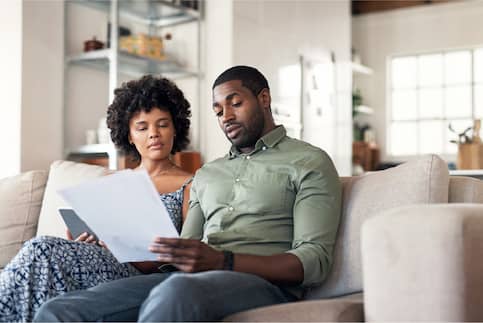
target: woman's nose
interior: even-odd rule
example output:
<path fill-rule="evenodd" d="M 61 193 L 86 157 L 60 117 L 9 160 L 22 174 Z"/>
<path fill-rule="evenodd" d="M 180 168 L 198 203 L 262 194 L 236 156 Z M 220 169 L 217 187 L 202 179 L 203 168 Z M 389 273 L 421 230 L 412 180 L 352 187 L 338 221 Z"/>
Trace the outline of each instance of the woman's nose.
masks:
<path fill-rule="evenodd" d="M 149 132 L 149 136 L 150 140 L 151 138 L 155 138 L 159 137 L 159 133 L 157 127 L 152 127 Z"/>

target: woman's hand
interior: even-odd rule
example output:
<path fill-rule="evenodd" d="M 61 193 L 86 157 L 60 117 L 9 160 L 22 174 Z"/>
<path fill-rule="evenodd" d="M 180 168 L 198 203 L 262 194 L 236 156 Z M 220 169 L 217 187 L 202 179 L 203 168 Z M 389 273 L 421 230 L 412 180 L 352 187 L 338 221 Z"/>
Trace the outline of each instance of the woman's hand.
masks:
<path fill-rule="evenodd" d="M 89 243 L 94 244 L 98 243 L 98 242 L 93 235 L 89 235 L 89 233 L 85 232 L 83 233 L 75 239 L 73 237 L 70 231 L 70 230 L 67 229 L 66 232 L 67 240 L 71 240 L 72 241 Z M 105 247 L 105 244 L 102 246 Z"/>
<path fill-rule="evenodd" d="M 151 245 L 149 249 L 151 252 L 159 254 L 157 259 L 161 262 L 169 263 L 173 265 L 183 272 L 197 272 L 216 269 L 222 269 L 224 258 L 223 252 L 214 249 L 201 241 L 193 239 L 169 238 L 163 238 L 159 237 L 154 239 L 154 244 Z"/>

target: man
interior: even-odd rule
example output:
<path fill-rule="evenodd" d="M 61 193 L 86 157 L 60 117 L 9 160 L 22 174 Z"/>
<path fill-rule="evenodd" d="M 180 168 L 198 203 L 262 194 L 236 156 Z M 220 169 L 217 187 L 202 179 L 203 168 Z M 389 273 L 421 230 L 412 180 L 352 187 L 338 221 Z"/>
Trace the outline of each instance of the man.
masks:
<path fill-rule="evenodd" d="M 172 273 L 159 273 L 134 277 L 103 284 L 87 290 L 69 293 L 53 299 L 42 306 L 34 320 L 41 321 L 133 321 L 215 321 L 233 313 L 257 307 L 300 300 L 304 287 L 321 283 L 329 271 L 340 216 L 341 186 L 332 162 L 325 152 L 304 142 L 287 137 L 283 126 L 276 126 L 271 114 L 271 98 L 268 84 L 264 76 L 253 67 L 236 66 L 225 71 L 215 81 L 213 87 L 213 109 L 221 128 L 232 145 L 228 155 L 205 165 L 197 172 L 192 186 L 189 213 L 181 234 L 182 239 L 158 237 L 149 250 L 159 254 L 159 261 L 175 266 L 179 271 Z"/>

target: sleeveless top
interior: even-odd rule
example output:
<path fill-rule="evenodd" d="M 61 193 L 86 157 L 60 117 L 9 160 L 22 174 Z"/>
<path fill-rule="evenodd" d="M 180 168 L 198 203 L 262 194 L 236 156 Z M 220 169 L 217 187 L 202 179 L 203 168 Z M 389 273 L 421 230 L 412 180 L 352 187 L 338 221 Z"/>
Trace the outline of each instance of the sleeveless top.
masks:
<path fill-rule="evenodd" d="M 179 234 L 181 232 L 182 224 L 182 211 L 184 195 L 184 189 L 193 179 L 193 177 L 189 178 L 179 189 L 174 192 L 167 193 L 163 194 L 160 194 L 160 199 L 164 204 L 173 223 Z"/>

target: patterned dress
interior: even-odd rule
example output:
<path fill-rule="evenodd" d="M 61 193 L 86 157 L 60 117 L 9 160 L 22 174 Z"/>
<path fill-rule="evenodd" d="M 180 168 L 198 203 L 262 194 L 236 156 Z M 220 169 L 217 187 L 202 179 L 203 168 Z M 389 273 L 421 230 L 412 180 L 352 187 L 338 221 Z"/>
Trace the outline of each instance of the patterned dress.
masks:
<path fill-rule="evenodd" d="M 45 301 L 58 295 L 71 291 L 90 288 L 101 283 L 141 274 L 138 270 L 128 263 L 119 263 L 109 251 L 96 245 L 66 240 L 61 238 L 46 236 L 40 236 L 26 242 L 18 253 L 4 269 L 0 274 L 0 322 L 19 322 L 32 321 L 36 311 Z M 190 178 L 181 188 L 174 192 L 160 195 L 161 200 L 165 203 L 168 213 L 176 228 L 180 233 L 182 222 L 183 189 L 191 182 Z"/>

